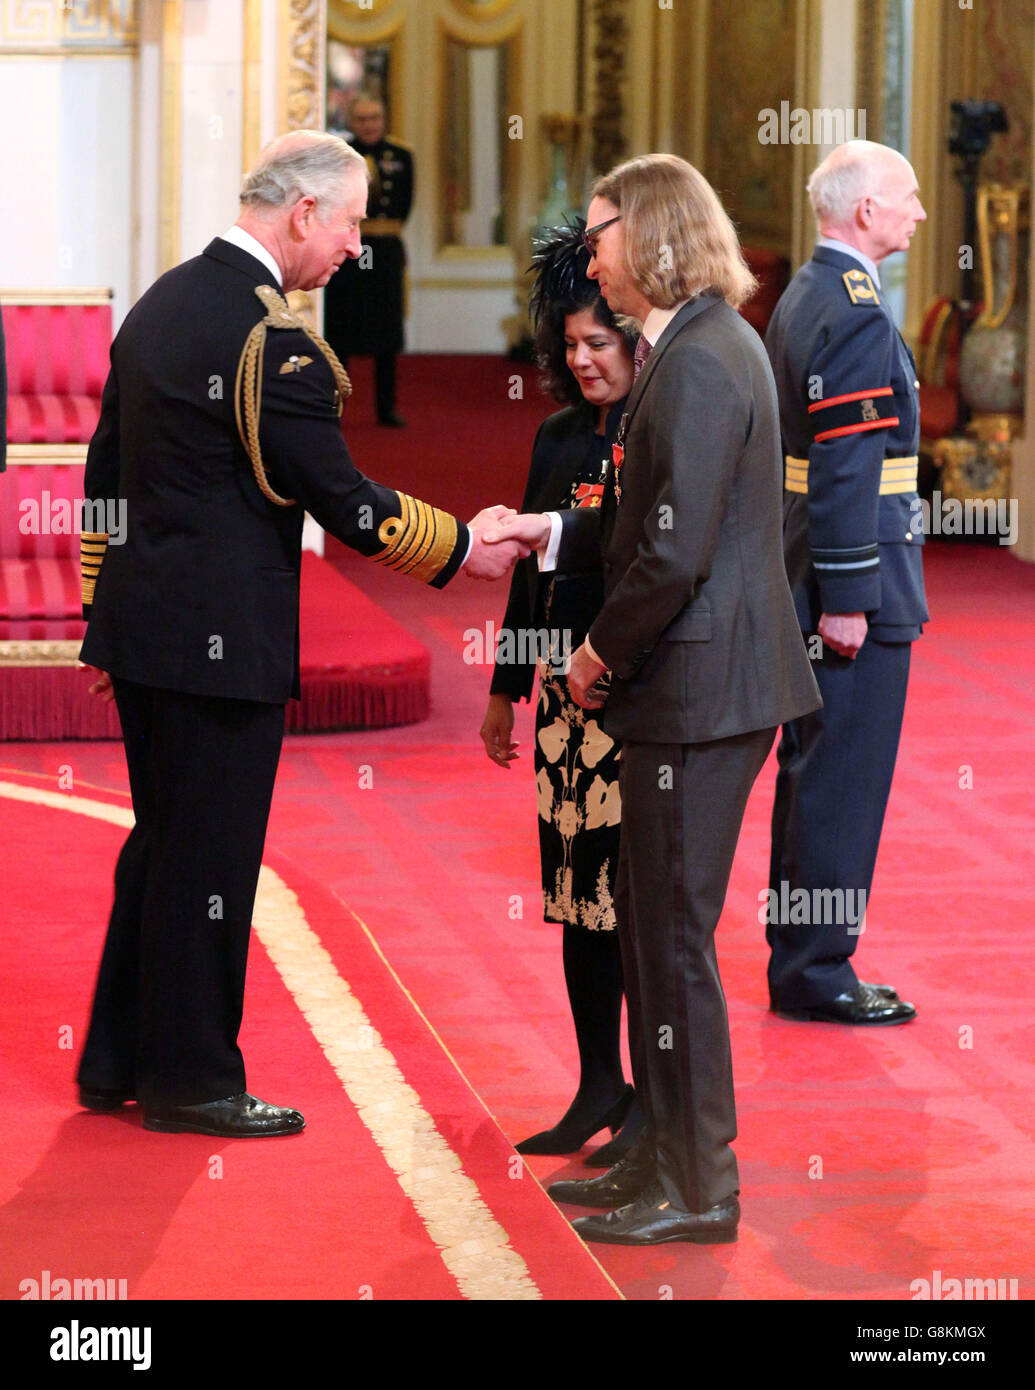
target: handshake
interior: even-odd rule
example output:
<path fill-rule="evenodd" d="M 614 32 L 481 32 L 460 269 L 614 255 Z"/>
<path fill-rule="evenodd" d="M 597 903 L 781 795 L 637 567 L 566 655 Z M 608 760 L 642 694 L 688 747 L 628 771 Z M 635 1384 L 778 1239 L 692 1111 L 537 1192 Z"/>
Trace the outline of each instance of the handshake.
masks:
<path fill-rule="evenodd" d="M 499 505 L 481 510 L 468 524 L 471 535 L 471 547 L 463 569 L 472 578 L 494 580 L 503 577 L 518 559 L 523 559 L 545 543 L 550 534 L 550 522 L 544 514 L 519 514 L 511 508 Z"/>

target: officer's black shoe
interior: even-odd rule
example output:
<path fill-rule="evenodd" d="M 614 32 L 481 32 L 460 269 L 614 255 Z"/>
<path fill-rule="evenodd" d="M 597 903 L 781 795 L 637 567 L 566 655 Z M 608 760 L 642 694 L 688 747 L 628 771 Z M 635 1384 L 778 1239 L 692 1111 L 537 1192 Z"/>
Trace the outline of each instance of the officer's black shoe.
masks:
<path fill-rule="evenodd" d="M 135 1095 L 130 1091 L 92 1087 L 80 1086 L 79 1091 L 79 1099 L 81 1107 L 98 1112 L 110 1112 L 116 1110 L 124 1104 L 135 1100 Z"/>
<path fill-rule="evenodd" d="M 896 999 L 899 997 L 895 988 L 889 985 L 881 984 L 867 984 L 864 982 L 860 982 L 864 987 L 872 990 L 890 999 Z"/>
<path fill-rule="evenodd" d="M 297 1133 L 305 1126 L 304 1118 L 298 1111 L 268 1104 L 245 1092 L 225 1099 L 193 1105 L 144 1107 L 143 1128 L 166 1133 L 188 1132 L 227 1138 L 268 1137 Z"/>
<path fill-rule="evenodd" d="M 556 1181 L 547 1188 L 548 1195 L 557 1202 L 593 1207 L 620 1208 L 637 1199 L 652 1183 L 654 1176 L 653 1163 L 630 1155 L 622 1159 L 606 1172 L 592 1179 Z"/>
<path fill-rule="evenodd" d="M 794 1021 L 814 1021 L 861 1025 L 889 1025 L 905 1023 L 915 1018 L 917 1011 L 911 1003 L 878 992 L 874 986 L 857 982 L 854 988 L 821 1005 L 797 1009 L 772 1008 L 780 1017 Z"/>
<path fill-rule="evenodd" d="M 379 424 L 386 427 L 401 428 L 406 427 L 406 421 L 402 418 L 393 410 L 380 415 L 378 418 Z"/>
<path fill-rule="evenodd" d="M 651 1245 L 680 1241 L 702 1244 L 732 1243 L 736 1241 L 740 1214 L 738 1197 L 733 1195 L 702 1213 L 692 1213 L 672 1207 L 659 1183 L 655 1182 L 635 1201 L 617 1210 L 576 1219 L 572 1227 L 584 1240 L 625 1245 Z"/>

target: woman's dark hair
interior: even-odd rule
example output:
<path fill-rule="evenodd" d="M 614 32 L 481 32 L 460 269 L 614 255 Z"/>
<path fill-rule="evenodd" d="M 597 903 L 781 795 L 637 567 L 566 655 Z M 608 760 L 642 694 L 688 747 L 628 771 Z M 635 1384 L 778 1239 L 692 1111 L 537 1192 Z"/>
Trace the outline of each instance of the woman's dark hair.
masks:
<path fill-rule="evenodd" d="M 580 217 L 575 223 L 552 229 L 548 236 L 537 239 L 532 269 L 537 273 L 530 301 L 530 313 L 533 321 L 535 356 L 541 372 L 539 388 L 562 404 L 579 405 L 584 399 L 576 379 L 566 363 L 565 320 L 569 315 L 590 309 L 600 326 L 621 334 L 631 355 L 634 350 L 639 331 L 632 320 L 615 316 L 601 295 L 597 284 L 585 276 L 589 258 L 581 239 L 586 223 Z"/>

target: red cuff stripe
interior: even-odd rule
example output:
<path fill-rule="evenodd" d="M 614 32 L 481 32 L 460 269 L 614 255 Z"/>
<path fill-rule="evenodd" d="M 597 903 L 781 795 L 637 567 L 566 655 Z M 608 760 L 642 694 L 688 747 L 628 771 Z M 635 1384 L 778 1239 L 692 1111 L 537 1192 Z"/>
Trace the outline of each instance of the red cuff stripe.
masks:
<path fill-rule="evenodd" d="M 893 388 L 889 387 L 880 388 L 849 393 L 813 403 L 808 408 L 808 413 L 831 407 L 839 404 L 869 398 L 873 398 L 893 395 Z"/>
<path fill-rule="evenodd" d="M 872 421 L 833 429 L 817 433 L 813 442 L 818 443 L 831 439 L 852 434 L 899 425 L 899 417 L 888 417 Z"/>

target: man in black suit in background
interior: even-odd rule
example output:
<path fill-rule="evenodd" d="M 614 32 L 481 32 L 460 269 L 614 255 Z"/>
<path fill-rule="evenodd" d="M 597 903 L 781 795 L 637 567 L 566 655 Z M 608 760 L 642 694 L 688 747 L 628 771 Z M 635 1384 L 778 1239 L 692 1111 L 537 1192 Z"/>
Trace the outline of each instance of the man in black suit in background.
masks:
<path fill-rule="evenodd" d="M 396 359 L 404 344 L 405 282 L 406 253 L 401 234 L 412 205 L 414 193 L 414 163 L 411 149 L 393 136 L 387 136 L 385 105 L 377 98 L 360 93 L 353 99 L 349 112 L 352 146 L 365 158 L 371 177 L 368 212 L 361 229 L 364 256 L 345 263 L 331 278 L 324 293 L 324 332 L 334 351 L 346 362 L 350 355 L 370 355 L 374 357 L 377 419 L 382 426 L 403 427 L 406 423 L 396 412 Z"/>
<path fill-rule="evenodd" d="M 367 199 L 367 165 L 342 139 L 323 132 L 298 131 L 274 141 L 244 180 L 239 222 L 196 257 L 162 276 L 131 311 L 113 344 L 99 423 L 88 453 L 84 490 L 90 503 L 126 501 L 125 543 L 109 545 L 103 532 L 83 535 L 84 611 L 89 620 L 81 658 L 101 674 L 91 690 L 116 700 L 123 731 L 136 823 L 117 861 L 115 898 L 79 1074 L 81 1100 L 89 1109 L 110 1110 L 133 1098 L 142 1105 L 146 1129 L 257 1137 L 296 1132 L 305 1124 L 298 1111 L 266 1104 L 247 1093 L 239 1034 L 251 916 L 289 696 L 299 694 L 298 607 L 303 513 L 308 509 L 328 532 L 375 561 L 442 588 L 462 566 L 474 577 L 501 577 L 523 547 L 498 555 L 481 534 L 504 509 L 482 512 L 469 524 L 360 475 L 344 446 L 339 416 L 349 384 L 337 361 L 288 309 L 282 294 L 323 285 L 344 258 L 358 256 Z"/>
<path fill-rule="evenodd" d="M 636 360 L 645 362 L 628 399 L 602 511 L 516 518 L 488 534 L 519 538 L 541 551 L 543 568 L 585 568 L 595 555 L 604 570 L 605 604 L 572 659 L 568 687 L 586 708 L 604 707 L 604 728 L 622 741 L 622 837 L 616 896 L 634 1079 L 648 1121 L 646 1132 L 627 1157 L 600 1178 L 551 1185 L 556 1200 L 615 1209 L 574 1223 L 584 1238 L 612 1243 L 719 1242 L 735 1240 L 739 1218 L 735 1112 L 728 1024 L 714 941 L 748 795 L 781 722 L 819 707 L 820 699 L 797 624 L 782 559 L 780 420 L 772 374 L 760 339 L 735 310 L 753 287 L 731 224 L 712 188 L 692 166 L 669 154 L 634 158 L 597 182 L 587 216 L 590 270 L 612 310 L 644 321 Z M 596 682 L 611 672 L 606 704 Z"/>

